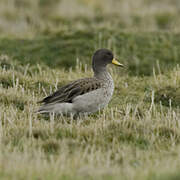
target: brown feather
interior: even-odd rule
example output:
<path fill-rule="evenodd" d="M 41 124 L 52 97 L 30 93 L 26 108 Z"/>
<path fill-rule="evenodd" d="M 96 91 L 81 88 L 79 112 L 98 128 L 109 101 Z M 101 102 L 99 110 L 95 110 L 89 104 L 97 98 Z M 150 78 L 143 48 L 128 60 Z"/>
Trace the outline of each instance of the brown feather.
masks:
<path fill-rule="evenodd" d="M 82 95 L 95 90 L 101 88 L 102 84 L 101 80 L 99 80 L 95 78 L 87 78 L 83 79 L 80 79 L 73 82 L 67 85 L 62 87 L 57 91 L 49 96 L 45 98 L 41 101 L 40 102 L 45 104 L 52 103 L 60 103 L 67 102 L 71 103 L 74 98 L 80 95 Z"/>

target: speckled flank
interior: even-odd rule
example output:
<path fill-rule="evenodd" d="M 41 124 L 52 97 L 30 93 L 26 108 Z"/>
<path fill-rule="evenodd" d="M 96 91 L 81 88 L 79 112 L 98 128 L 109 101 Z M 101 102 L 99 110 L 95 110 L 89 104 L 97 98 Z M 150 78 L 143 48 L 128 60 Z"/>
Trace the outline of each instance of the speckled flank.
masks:
<path fill-rule="evenodd" d="M 109 102 L 112 96 L 114 89 L 114 85 L 113 80 L 109 73 L 108 73 L 104 82 L 102 88 L 98 89 L 80 96 L 77 96 L 73 101 L 73 110 L 77 112 L 78 113 L 84 112 L 88 112 L 90 113 L 98 111 L 100 109 L 104 108 Z"/>
<path fill-rule="evenodd" d="M 41 107 L 40 110 L 41 113 L 46 112 L 52 112 L 62 114 L 60 113 L 67 114 L 74 113 L 72 114 L 81 113 L 92 113 L 97 111 L 103 108 L 108 104 L 111 99 L 114 89 L 114 85 L 113 80 L 111 76 L 108 72 L 106 72 L 106 76 L 102 78 L 105 78 L 102 84 L 102 88 L 101 88 L 76 97 L 77 98 L 74 98 L 72 103 L 56 103 L 46 104 Z"/>

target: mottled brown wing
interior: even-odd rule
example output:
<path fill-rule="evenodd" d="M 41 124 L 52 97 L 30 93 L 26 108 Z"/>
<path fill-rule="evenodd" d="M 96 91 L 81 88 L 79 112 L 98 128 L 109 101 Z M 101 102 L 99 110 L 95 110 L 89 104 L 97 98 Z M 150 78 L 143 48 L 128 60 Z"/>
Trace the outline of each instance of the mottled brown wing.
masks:
<path fill-rule="evenodd" d="M 80 95 L 81 95 L 85 94 L 89 92 L 100 88 L 102 83 L 101 82 L 100 80 L 93 78 L 87 78 L 83 79 L 80 79 L 69 84 L 60 88 L 59 90 L 49 96 L 45 98 L 41 101 L 39 102 L 47 104 L 50 103 L 58 103 L 67 102 L 71 103 L 74 98 Z"/>

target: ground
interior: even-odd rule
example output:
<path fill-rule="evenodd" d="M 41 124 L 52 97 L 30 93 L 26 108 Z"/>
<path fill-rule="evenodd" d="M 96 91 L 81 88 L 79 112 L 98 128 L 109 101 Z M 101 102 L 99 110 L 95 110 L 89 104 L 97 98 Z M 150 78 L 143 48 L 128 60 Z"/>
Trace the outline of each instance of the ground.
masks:
<path fill-rule="evenodd" d="M 1 0 L 0 5 L 0 118 L 0 179 L 60 179 L 64 180 L 69 179 L 103 179 L 112 180 L 117 179 L 150 180 L 179 179 L 180 157 L 180 64 L 179 1 L 161 0 L 157 1 L 143 0 L 129 0 L 113 1 L 103 0 L 96 1 L 80 0 L 40 0 L 36 1 L 14 0 Z M 74 120 L 69 117 L 57 117 L 40 115 L 35 113 L 39 106 L 38 101 L 58 88 L 73 80 L 93 75 L 90 64 L 93 52 L 99 48 L 108 48 L 112 50 L 119 61 L 126 65 L 123 69 L 110 65 L 109 70 L 115 82 L 115 90 L 111 101 L 107 108 L 94 114 Z"/>

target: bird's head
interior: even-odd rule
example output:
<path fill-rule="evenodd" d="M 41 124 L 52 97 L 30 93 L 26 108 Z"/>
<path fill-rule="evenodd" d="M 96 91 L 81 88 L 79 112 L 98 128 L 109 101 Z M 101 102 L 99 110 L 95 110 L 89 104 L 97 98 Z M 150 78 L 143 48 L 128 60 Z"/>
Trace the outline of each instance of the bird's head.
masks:
<path fill-rule="evenodd" d="M 123 67 L 123 64 L 119 63 L 114 57 L 113 53 L 110 50 L 106 49 L 100 49 L 96 51 L 93 56 L 93 64 L 92 62 L 93 70 L 95 71 L 99 71 L 101 69 L 105 69 L 108 64 L 114 64 L 118 66 Z"/>

